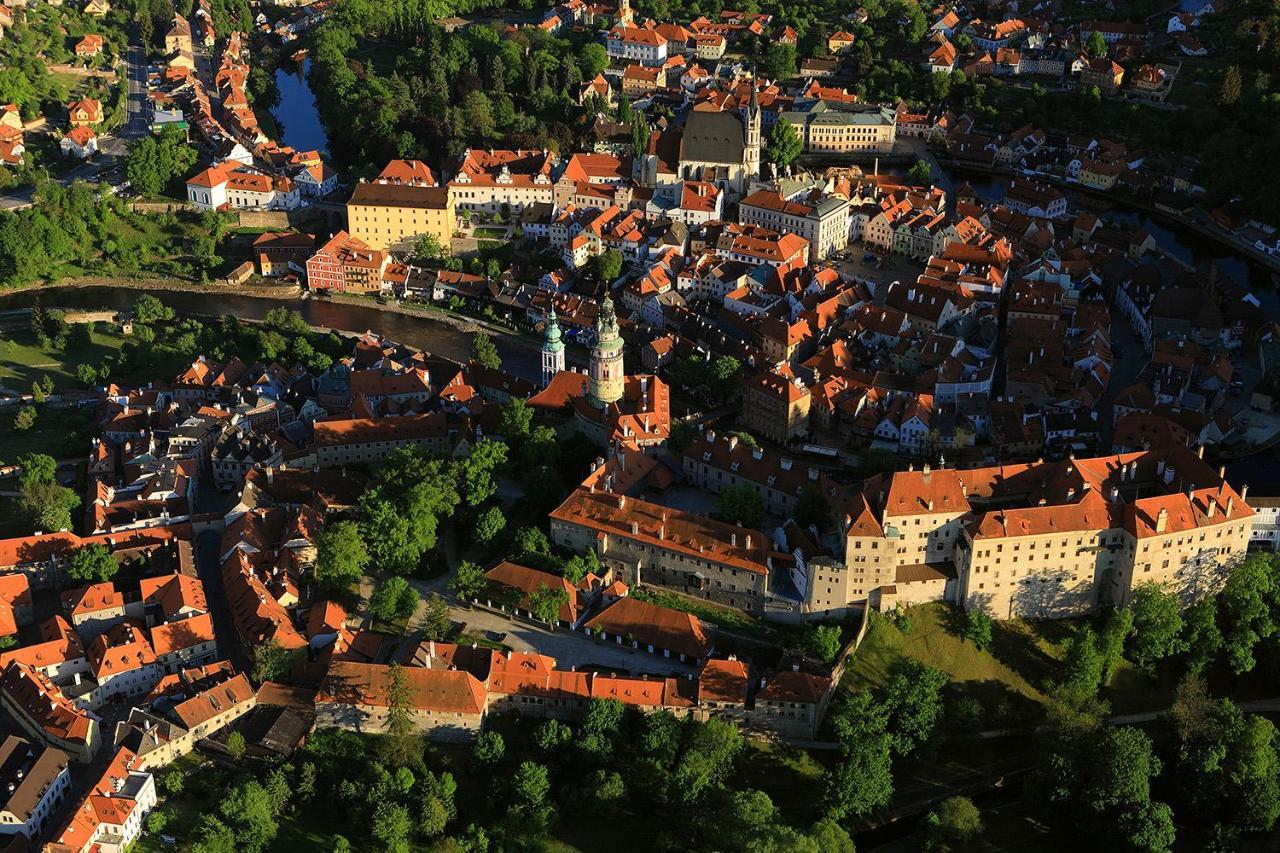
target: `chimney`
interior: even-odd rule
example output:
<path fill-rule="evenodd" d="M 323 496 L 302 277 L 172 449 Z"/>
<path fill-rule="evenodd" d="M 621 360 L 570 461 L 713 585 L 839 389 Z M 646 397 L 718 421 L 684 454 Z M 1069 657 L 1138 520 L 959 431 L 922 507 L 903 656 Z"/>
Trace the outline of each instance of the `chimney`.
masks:
<path fill-rule="evenodd" d="M 1211 495 L 1208 499 L 1208 504 L 1206 514 L 1208 518 L 1213 518 L 1216 512 L 1217 504 L 1216 498 Z"/>
<path fill-rule="evenodd" d="M 1225 513 L 1226 517 L 1231 518 L 1234 507 L 1234 498 L 1231 496 L 1229 496 L 1226 504 Z"/>
<path fill-rule="evenodd" d="M 1246 484 L 1240 489 L 1240 494 L 1243 501 L 1247 500 L 1247 495 L 1249 486 Z"/>
<path fill-rule="evenodd" d="M 734 531 L 731 535 L 731 545 L 736 548 L 737 545 L 737 535 Z"/>
<path fill-rule="evenodd" d="M 1157 533 L 1162 533 L 1166 531 L 1168 520 L 1168 514 L 1166 509 L 1161 508 L 1157 514 L 1155 529 Z"/>
<path fill-rule="evenodd" d="M 1203 459 L 1204 457 L 1204 446 L 1202 443 L 1197 449 L 1197 454 L 1198 458 Z"/>

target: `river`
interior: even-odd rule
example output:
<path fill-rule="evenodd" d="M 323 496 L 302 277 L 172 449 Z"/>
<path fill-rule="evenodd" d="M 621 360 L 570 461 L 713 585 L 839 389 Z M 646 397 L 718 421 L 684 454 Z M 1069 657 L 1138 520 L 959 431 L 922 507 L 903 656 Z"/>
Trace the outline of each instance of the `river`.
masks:
<path fill-rule="evenodd" d="M 178 317 L 196 316 L 214 318 L 230 315 L 247 320 L 263 319 L 270 309 L 282 306 L 298 312 L 310 325 L 352 332 L 374 331 L 388 338 L 455 361 L 466 362 L 471 348 L 471 335 L 445 322 L 369 307 L 332 302 L 322 299 L 292 299 L 262 298 L 210 292 L 129 289 L 106 286 L 87 286 L 38 291 L 30 290 L 0 295 L 0 311 L 30 307 L 38 300 L 46 307 L 89 309 L 129 310 L 141 295 L 149 292 L 174 309 Z M 541 354 L 535 342 L 513 335 L 494 335 L 504 370 L 532 381 L 540 380 Z"/>
<path fill-rule="evenodd" d="M 327 135 L 318 113 L 317 103 L 307 81 L 311 60 L 305 59 L 300 65 L 287 60 L 276 70 L 275 79 L 280 95 L 280 103 L 270 111 L 283 135 L 282 143 L 299 151 L 316 150 L 326 154 L 328 149 Z"/>
<path fill-rule="evenodd" d="M 1143 211 L 1128 208 L 1122 202 L 1110 203 L 1095 196 L 1066 190 L 1071 210 L 1092 210 L 1106 223 L 1128 228 L 1142 227 L 1152 234 L 1161 249 L 1177 259 L 1194 266 L 1209 262 L 1217 263 L 1218 272 L 1246 286 L 1271 279 L 1269 272 L 1243 258 L 1221 242 L 1210 239 L 1186 227 L 1162 217 L 1155 217 Z M 957 186 L 967 182 L 981 201 L 990 203 L 1001 202 L 1011 178 L 1005 176 L 971 173 L 952 169 L 950 176 Z M 1258 293 L 1259 297 L 1265 299 L 1264 293 Z"/>

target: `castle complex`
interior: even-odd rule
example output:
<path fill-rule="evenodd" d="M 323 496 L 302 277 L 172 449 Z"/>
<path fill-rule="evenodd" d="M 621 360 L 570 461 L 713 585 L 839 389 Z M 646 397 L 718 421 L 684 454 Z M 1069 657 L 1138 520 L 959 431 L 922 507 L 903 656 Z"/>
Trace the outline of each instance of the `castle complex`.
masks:
<path fill-rule="evenodd" d="M 881 604 L 948 599 L 999 618 L 1076 616 L 1102 606 L 1127 604 L 1136 586 L 1153 580 L 1191 600 L 1217 588 L 1225 576 L 1225 568 L 1246 554 L 1254 513 L 1239 493 L 1193 451 L 1177 446 L 1169 452 L 1142 452 L 961 470 L 925 468 L 871 478 L 847 506 L 840 528 L 845 540 L 843 564 L 798 561 L 791 574 L 808 612 L 840 613 L 851 604 L 866 600 Z"/>

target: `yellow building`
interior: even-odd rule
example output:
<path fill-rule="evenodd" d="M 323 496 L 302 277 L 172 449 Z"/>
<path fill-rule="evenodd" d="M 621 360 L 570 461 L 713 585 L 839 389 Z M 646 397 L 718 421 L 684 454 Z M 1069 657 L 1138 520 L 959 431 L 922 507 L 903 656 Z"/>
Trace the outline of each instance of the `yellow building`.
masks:
<path fill-rule="evenodd" d="M 841 613 L 852 603 L 869 600 L 874 604 L 949 599 L 999 618 L 1051 618 L 1084 614 L 1103 606 L 1128 604 L 1137 585 L 1154 581 L 1190 601 L 1218 588 L 1229 566 L 1246 554 L 1254 512 L 1238 493 L 1192 451 L 1179 446 L 1168 453 L 1146 452 L 956 471 L 951 469 L 910 471 L 872 478 L 846 508 L 841 529 L 847 539 L 843 563 L 818 561 L 799 570 L 795 583 L 805 597 L 805 611 Z"/>
<path fill-rule="evenodd" d="M 358 184 L 347 204 L 348 232 L 374 249 L 409 250 L 421 235 L 433 235 L 441 246 L 448 250 L 455 225 L 453 194 L 448 188 L 374 182 Z"/>

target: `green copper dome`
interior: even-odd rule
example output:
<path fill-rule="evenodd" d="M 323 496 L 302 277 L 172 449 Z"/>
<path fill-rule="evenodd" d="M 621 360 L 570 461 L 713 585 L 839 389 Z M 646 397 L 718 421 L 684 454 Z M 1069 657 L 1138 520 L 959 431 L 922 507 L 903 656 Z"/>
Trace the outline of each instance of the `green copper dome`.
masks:
<path fill-rule="evenodd" d="M 564 348 L 561 332 L 557 320 L 557 316 L 553 308 L 549 314 L 547 320 L 547 324 L 544 333 L 544 349 L 551 351 L 557 351 Z"/>

